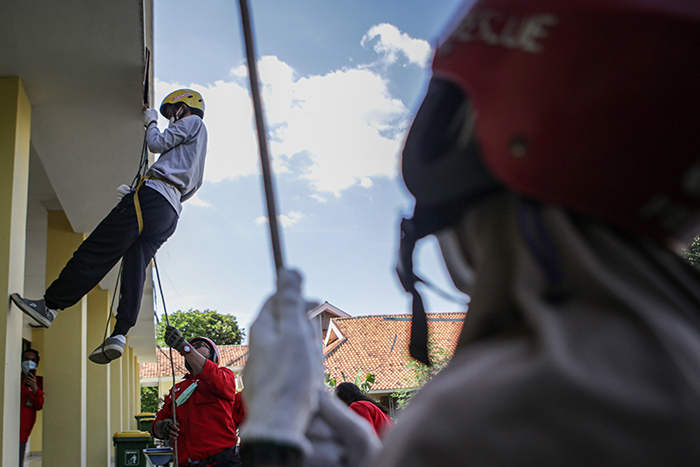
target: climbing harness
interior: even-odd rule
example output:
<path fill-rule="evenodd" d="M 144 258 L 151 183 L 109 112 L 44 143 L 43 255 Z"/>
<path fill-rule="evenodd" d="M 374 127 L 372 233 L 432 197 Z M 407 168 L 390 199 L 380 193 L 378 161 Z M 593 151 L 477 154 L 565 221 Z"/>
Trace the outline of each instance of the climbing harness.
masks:
<path fill-rule="evenodd" d="M 145 176 L 140 179 L 134 190 L 134 205 L 137 217 L 139 236 L 143 230 L 143 218 L 139 200 L 138 195 L 139 190 L 144 184 L 146 180 L 156 180 L 164 182 L 176 188 L 178 187 L 171 181 L 167 179 L 162 177 L 152 176 Z"/>
<path fill-rule="evenodd" d="M 143 230 L 143 218 L 138 194 L 140 189 L 144 184 L 146 180 L 157 180 L 168 184 L 176 188 L 178 188 L 173 182 L 165 178 L 146 174 L 148 170 L 148 158 L 147 133 L 145 133 L 142 148 L 141 160 L 140 161 L 139 168 L 130 186 L 134 195 L 133 199 L 137 218 L 139 236 Z"/>

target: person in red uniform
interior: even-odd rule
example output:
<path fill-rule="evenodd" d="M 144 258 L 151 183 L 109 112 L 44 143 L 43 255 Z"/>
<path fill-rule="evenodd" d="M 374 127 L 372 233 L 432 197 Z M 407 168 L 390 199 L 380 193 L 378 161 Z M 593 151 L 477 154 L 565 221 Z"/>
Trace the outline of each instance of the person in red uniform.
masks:
<path fill-rule="evenodd" d="M 697 466 L 700 455 L 700 273 L 677 253 L 700 232 L 700 163 L 697 145 L 700 109 L 700 2 L 685 0 L 465 0 L 438 42 L 430 85 L 408 133 L 402 154 L 402 178 L 415 201 L 413 216 L 401 221 L 399 279 L 413 299 L 411 356 L 428 364 L 429 329 L 413 259 L 417 241 L 434 234 L 454 286 L 472 300 L 451 362 L 428 382 L 399 417 L 374 460 L 345 464 L 349 467 L 441 467 L 445 466 L 542 467 Z M 246 367 L 248 421 L 257 431 L 255 439 L 244 424 L 242 457 L 253 466 L 303 466 L 314 460 L 315 441 L 307 435 L 309 423 L 292 426 L 280 435 L 275 428 L 291 414 L 305 422 L 320 411 L 312 393 L 296 392 L 274 399 L 267 394 L 305 383 L 294 375 L 314 372 L 324 362 L 305 316 L 300 274 L 279 268 L 277 289 L 249 330 L 250 352 Z M 293 349 L 295 360 L 285 361 L 267 349 Z M 307 328 L 303 334 L 288 332 L 287 322 Z M 360 448 L 352 446 L 345 452 L 355 455 Z"/>
<path fill-rule="evenodd" d="M 27 349 L 22 356 L 22 365 L 23 379 L 21 387 L 20 437 L 20 459 L 19 463 L 20 467 L 23 465 L 27 442 L 36 420 L 36 412 L 42 410 L 44 401 L 43 382 L 43 377 L 36 375 L 36 369 L 40 359 L 38 351 L 34 349 Z"/>
<path fill-rule="evenodd" d="M 203 466 L 232 467 L 241 465 L 237 447 L 237 429 L 245 417 L 245 411 L 240 394 L 236 393 L 235 375 L 230 369 L 218 366 L 219 356 L 218 348 L 209 338 L 197 337 L 187 342 L 177 328 L 167 326 L 165 336 L 166 343 L 183 355 L 188 373 L 182 381 L 174 386 L 177 419 L 174 423 L 172 404 L 173 392 L 166 396 L 163 407 L 157 414 L 152 426 L 152 432 L 155 437 L 177 443 L 179 466 Z"/>
<path fill-rule="evenodd" d="M 344 382 L 337 386 L 334 394 L 359 415 L 367 420 L 372 426 L 378 437 L 382 438 L 387 429 L 393 425 L 393 421 L 388 415 L 388 409 L 375 401 L 362 392 L 358 386 L 349 382 Z"/>

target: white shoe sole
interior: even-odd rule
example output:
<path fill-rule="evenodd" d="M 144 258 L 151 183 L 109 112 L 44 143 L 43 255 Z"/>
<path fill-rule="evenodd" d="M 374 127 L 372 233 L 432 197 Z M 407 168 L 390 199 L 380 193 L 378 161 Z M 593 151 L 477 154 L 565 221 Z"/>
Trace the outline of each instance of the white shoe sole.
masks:
<path fill-rule="evenodd" d="M 112 344 L 104 346 L 103 351 L 111 361 L 119 358 L 123 355 L 123 346 L 116 344 Z"/>
<path fill-rule="evenodd" d="M 109 364 L 112 360 L 103 352 L 101 347 L 98 348 L 89 355 L 89 360 L 94 363 L 99 364 Z"/>
<path fill-rule="evenodd" d="M 99 364 L 107 364 L 114 360 L 120 358 L 123 354 L 123 346 L 119 343 L 111 343 L 106 345 L 103 343 L 89 355 L 89 359 L 94 363 Z"/>

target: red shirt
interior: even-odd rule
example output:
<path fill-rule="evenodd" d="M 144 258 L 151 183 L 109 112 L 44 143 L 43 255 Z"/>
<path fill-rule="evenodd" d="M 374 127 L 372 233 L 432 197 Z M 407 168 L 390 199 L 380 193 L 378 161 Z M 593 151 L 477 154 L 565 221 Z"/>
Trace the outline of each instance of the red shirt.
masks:
<path fill-rule="evenodd" d="M 20 424 L 20 443 L 27 443 L 28 439 L 30 435 L 36 420 L 36 412 L 42 409 L 44 401 L 43 380 L 43 376 L 36 376 L 38 389 L 36 393 L 22 381 L 21 386 L 21 401 Z"/>
<path fill-rule="evenodd" d="M 374 429 L 376 434 L 381 438 L 386 430 L 388 428 L 393 425 L 393 420 L 374 404 L 368 401 L 361 400 L 351 403 L 349 407 L 358 414 L 369 421 Z"/>
<path fill-rule="evenodd" d="M 237 444 L 236 429 L 243 420 L 245 412 L 242 408 L 241 398 L 235 391 L 235 376 L 231 370 L 207 360 L 201 373 L 194 376 L 190 374 L 186 375 L 184 380 L 175 385 L 175 400 L 189 387 L 196 382 L 197 386 L 187 401 L 176 407 L 177 422 L 179 423 L 180 433 L 177 440 L 179 466 L 186 466 L 192 461 L 201 460 L 219 453 Z M 166 419 L 172 419 L 172 392 L 166 396 L 163 407 L 157 414 L 153 423 Z"/>

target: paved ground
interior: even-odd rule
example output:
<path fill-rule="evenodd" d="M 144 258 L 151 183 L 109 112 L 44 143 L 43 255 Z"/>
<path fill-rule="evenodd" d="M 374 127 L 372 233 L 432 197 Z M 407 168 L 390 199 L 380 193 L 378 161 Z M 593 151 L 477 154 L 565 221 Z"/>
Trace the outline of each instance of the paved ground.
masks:
<path fill-rule="evenodd" d="M 30 454 L 26 454 L 25 456 L 24 463 L 24 467 L 41 467 L 42 465 L 42 459 L 40 455 L 38 456 L 33 456 Z"/>
<path fill-rule="evenodd" d="M 22 467 L 42 467 L 42 459 L 41 455 L 34 456 L 30 455 L 26 456 L 25 455 L 24 466 Z M 111 467 L 114 467 L 114 461 L 112 457 L 110 464 Z"/>

